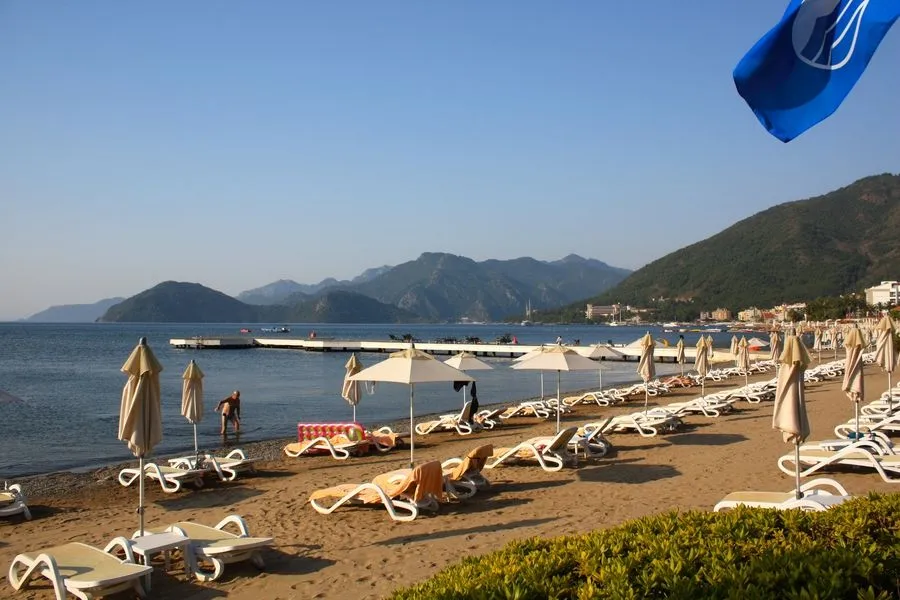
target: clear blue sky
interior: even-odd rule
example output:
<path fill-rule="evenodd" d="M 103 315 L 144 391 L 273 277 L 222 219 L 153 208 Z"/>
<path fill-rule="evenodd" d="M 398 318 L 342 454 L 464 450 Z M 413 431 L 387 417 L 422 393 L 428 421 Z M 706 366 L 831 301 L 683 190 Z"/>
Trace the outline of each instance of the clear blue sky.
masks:
<path fill-rule="evenodd" d="M 284 277 L 311 283 L 328 276 L 350 278 L 368 267 L 410 261 L 424 251 L 445 251 L 480 259 L 528 256 L 551 261 L 572 252 L 633 269 L 777 203 L 824 193 L 867 175 L 900 169 L 900 31 L 891 31 L 855 91 L 832 118 L 786 146 L 767 134 L 734 90 L 730 72 L 743 53 L 780 18 L 788 0 L 607 2 L 483 1 L 198 2 L 0 1 L 0 319 L 18 318 L 55 304 L 91 302 L 114 295 L 129 296 L 165 280 L 196 281 L 231 294 Z"/>

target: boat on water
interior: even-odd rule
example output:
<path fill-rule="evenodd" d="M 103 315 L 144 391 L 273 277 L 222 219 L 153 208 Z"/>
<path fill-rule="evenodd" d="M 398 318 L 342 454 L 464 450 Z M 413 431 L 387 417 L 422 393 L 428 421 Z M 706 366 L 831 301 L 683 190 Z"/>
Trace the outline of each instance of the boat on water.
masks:
<path fill-rule="evenodd" d="M 530 299 L 529 299 L 526 305 L 525 316 L 526 318 L 519 324 L 522 326 L 533 326 L 532 316 L 533 312 L 531 304 Z"/>
<path fill-rule="evenodd" d="M 261 332 L 272 333 L 290 333 L 291 330 L 287 327 L 283 327 L 261 328 Z"/>
<path fill-rule="evenodd" d="M 251 329 L 247 328 L 241 328 L 239 332 L 243 334 L 247 333 L 251 333 L 252 331 Z"/>

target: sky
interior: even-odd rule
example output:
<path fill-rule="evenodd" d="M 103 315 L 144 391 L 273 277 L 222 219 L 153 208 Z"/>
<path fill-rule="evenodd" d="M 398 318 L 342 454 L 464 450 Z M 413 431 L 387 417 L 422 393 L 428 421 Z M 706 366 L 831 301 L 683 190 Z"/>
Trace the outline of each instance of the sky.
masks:
<path fill-rule="evenodd" d="M 527 256 L 549 261 L 574 253 L 632 270 L 774 205 L 826 193 L 867 175 L 899 171 L 900 31 L 890 31 L 856 88 L 834 116 L 787 145 L 766 133 L 736 92 L 730 73 L 740 58 L 781 17 L 788 0 L 645 2 L 501 0 L 444 2 L 344 0 L 340 2 L 156 2 L 0 0 L 0 320 L 18 319 L 48 307 L 132 295 L 166 280 L 198 282 L 231 295 L 284 278 L 312 284 L 326 277 L 351 278 L 369 267 L 406 262 L 425 252 L 451 252 L 478 260 Z"/>

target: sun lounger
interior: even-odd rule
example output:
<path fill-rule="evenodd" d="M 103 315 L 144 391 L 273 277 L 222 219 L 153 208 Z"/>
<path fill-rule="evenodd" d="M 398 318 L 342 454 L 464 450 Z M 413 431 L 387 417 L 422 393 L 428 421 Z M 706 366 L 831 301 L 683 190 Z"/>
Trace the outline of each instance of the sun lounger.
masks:
<path fill-rule="evenodd" d="M 188 521 L 176 523 L 166 528 L 167 531 L 184 536 L 190 539 L 189 553 L 192 555 L 188 557 L 190 568 L 199 581 L 211 581 L 219 579 L 224 571 L 225 565 L 248 560 L 259 569 L 264 569 L 264 564 L 260 550 L 273 544 L 273 537 L 251 537 L 245 521 L 237 515 L 229 515 L 213 527 Z M 238 534 L 224 530 L 229 525 L 237 526 Z M 205 563 L 211 563 L 211 569 L 206 567 Z"/>
<path fill-rule="evenodd" d="M 239 473 L 254 473 L 257 460 L 248 458 L 242 449 L 234 449 L 223 457 L 217 457 L 210 454 L 201 454 L 199 458 L 195 456 L 184 457 L 169 459 L 169 466 L 185 469 L 199 468 L 214 471 L 222 481 L 232 481 L 236 479 Z"/>
<path fill-rule="evenodd" d="M 208 471 L 204 469 L 186 469 L 160 465 L 148 461 L 144 466 L 144 476 L 159 482 L 164 492 L 169 493 L 174 493 L 181 490 L 185 482 L 189 482 L 199 489 L 204 484 L 203 477 Z M 121 485 L 129 486 L 137 480 L 140 474 L 138 468 L 125 468 L 120 471 L 118 478 Z"/>
<path fill-rule="evenodd" d="M 478 412 L 474 417 L 474 421 L 486 429 L 493 429 L 502 424 L 502 420 L 500 416 L 504 411 L 503 407 L 494 409 L 486 409 Z"/>
<path fill-rule="evenodd" d="M 569 443 L 577 431 L 577 427 L 570 427 L 560 431 L 555 437 L 546 436 L 532 438 L 510 448 L 496 448 L 492 457 L 486 464 L 484 468 L 493 469 L 508 461 L 535 460 L 545 471 L 560 471 L 567 463 L 577 467 L 577 456 L 568 449 Z"/>
<path fill-rule="evenodd" d="M 453 458 L 443 461 L 441 465 L 445 481 L 445 491 L 460 498 L 467 498 L 475 494 L 477 490 L 489 488 L 490 482 L 483 476 L 482 471 L 487 461 L 493 455 L 493 446 L 489 444 L 476 447 L 468 452 L 461 458 Z"/>
<path fill-rule="evenodd" d="M 900 483 L 900 456 L 896 455 L 881 456 L 877 447 L 873 444 L 862 441 L 840 450 L 834 451 L 804 447 L 800 448 L 799 465 L 795 465 L 795 454 L 791 453 L 780 457 L 778 461 L 778 468 L 789 475 L 795 476 L 799 467 L 801 477 L 806 477 L 823 469 L 836 466 L 847 466 L 873 469 L 881 476 L 884 481 L 891 483 Z"/>
<path fill-rule="evenodd" d="M 480 426 L 472 424 L 472 401 L 466 401 L 460 413 L 441 415 L 437 419 L 430 421 L 416 424 L 415 429 L 416 433 L 422 435 L 426 435 L 435 431 L 450 430 L 454 430 L 461 435 L 470 435 Z"/>
<path fill-rule="evenodd" d="M 13 515 L 22 514 L 26 520 L 30 520 L 32 516 L 27 506 L 27 500 L 19 484 L 14 484 L 0 491 L 0 517 L 13 516 Z"/>
<path fill-rule="evenodd" d="M 606 455 L 612 447 L 612 443 L 604 436 L 604 431 L 613 418 L 611 417 L 601 421 L 578 428 L 569 445 L 573 452 L 577 455 L 580 450 L 585 458 L 600 458 Z"/>
<path fill-rule="evenodd" d="M 603 434 L 627 432 L 637 432 L 643 437 L 655 437 L 659 431 L 675 431 L 682 423 L 681 419 L 674 415 L 658 413 L 647 413 L 638 412 L 633 414 L 619 415 L 607 420 L 601 421 Z M 583 426 L 583 430 L 590 431 L 597 427 L 599 423 L 588 423 Z"/>
<path fill-rule="evenodd" d="M 116 537 L 102 550 L 77 541 L 39 551 L 18 554 L 13 560 L 8 573 L 8 580 L 14 589 L 19 590 L 33 575 L 40 575 L 52 583 L 57 600 L 64 600 L 67 592 L 82 600 L 88 600 L 96 596 L 103 596 L 132 588 L 139 596 L 144 597 L 144 591 L 139 580 L 152 571 L 151 567 L 134 564 L 135 560 L 129 541 L 122 537 Z M 123 552 L 126 559 L 122 560 L 113 555 L 113 551 Z"/>
<path fill-rule="evenodd" d="M 433 461 L 416 466 L 411 470 L 404 470 L 403 479 L 397 480 L 397 470 L 376 477 L 372 482 L 357 484 L 345 484 L 314 491 L 308 500 L 315 510 L 322 514 L 329 514 L 343 505 L 365 505 L 382 504 L 392 519 L 398 521 L 411 521 L 418 517 L 420 509 L 437 509 L 439 499 L 443 493 L 443 475 L 440 463 Z M 322 500 L 336 499 L 333 503 L 326 505 Z"/>
<path fill-rule="evenodd" d="M 832 479 L 820 478 L 808 482 L 800 487 L 802 498 L 797 499 L 795 489 L 784 493 L 776 492 L 766 492 L 748 491 L 734 492 L 728 495 L 715 505 L 713 510 L 716 512 L 741 506 L 772 508 L 782 510 L 797 509 L 809 511 L 822 511 L 839 504 L 851 498 L 844 487 Z"/>

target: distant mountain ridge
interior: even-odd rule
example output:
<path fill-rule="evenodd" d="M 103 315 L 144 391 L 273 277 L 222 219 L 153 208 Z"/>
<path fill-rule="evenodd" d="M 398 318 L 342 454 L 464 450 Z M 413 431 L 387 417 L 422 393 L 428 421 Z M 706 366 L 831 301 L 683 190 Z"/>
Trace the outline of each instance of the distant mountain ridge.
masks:
<path fill-rule="evenodd" d="M 295 301 L 304 296 L 307 297 L 315 294 L 327 288 L 350 286 L 368 281 L 393 267 L 385 266 L 369 268 L 359 275 L 350 280 L 339 280 L 329 277 L 316 284 L 302 284 L 289 279 L 282 279 L 266 285 L 239 293 L 235 298 L 249 304 L 267 305 Z"/>
<path fill-rule="evenodd" d="M 90 304 L 76 304 L 52 306 L 28 317 L 23 321 L 32 322 L 74 323 L 85 322 L 94 322 L 107 311 L 110 307 L 123 301 L 122 297 L 116 297 L 101 300 Z"/>
<path fill-rule="evenodd" d="M 766 307 L 785 302 L 803 301 L 855 291 L 883 280 L 896 280 L 900 274 L 900 175 L 884 174 L 861 179 L 847 186 L 821 196 L 780 204 L 741 221 L 707 239 L 688 246 L 654 261 L 633 273 L 616 287 L 585 301 L 600 304 L 619 302 L 641 306 L 658 299 L 692 299 L 699 310 L 725 307 L 734 310 L 751 306 Z"/>

